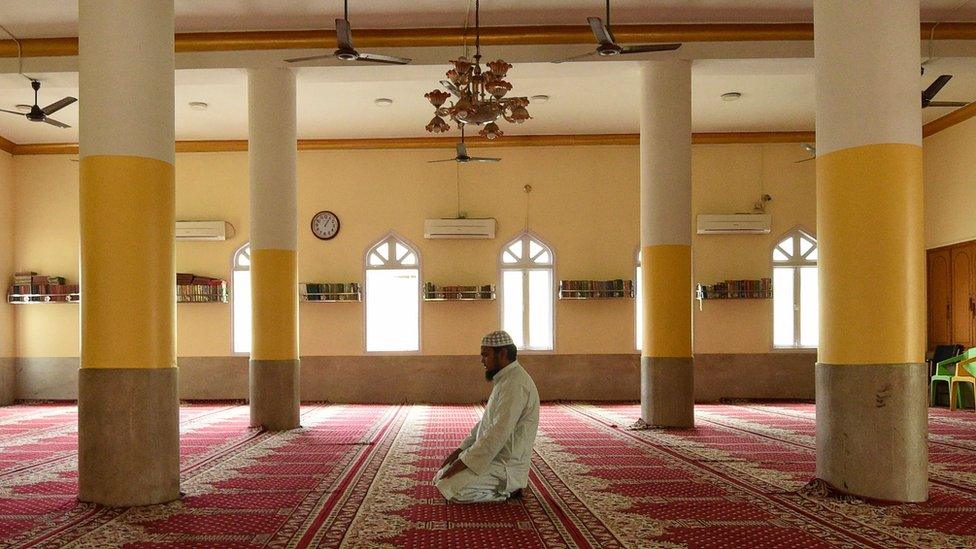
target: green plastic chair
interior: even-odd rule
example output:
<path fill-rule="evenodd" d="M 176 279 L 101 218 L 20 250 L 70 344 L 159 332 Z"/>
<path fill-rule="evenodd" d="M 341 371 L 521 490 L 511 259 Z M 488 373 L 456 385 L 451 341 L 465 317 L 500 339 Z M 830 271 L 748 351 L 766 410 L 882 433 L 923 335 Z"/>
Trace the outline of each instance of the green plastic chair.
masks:
<path fill-rule="evenodd" d="M 944 382 L 951 388 L 951 383 L 952 379 L 956 374 L 956 363 L 968 359 L 976 357 L 976 348 L 970 348 L 961 354 L 941 361 L 936 364 L 936 370 L 930 381 L 930 404 L 934 405 L 936 397 L 936 389 L 937 383 Z M 964 395 L 962 390 L 963 384 L 956 384 L 956 397 L 955 401 L 962 407 L 973 407 L 974 395 L 966 394 Z"/>

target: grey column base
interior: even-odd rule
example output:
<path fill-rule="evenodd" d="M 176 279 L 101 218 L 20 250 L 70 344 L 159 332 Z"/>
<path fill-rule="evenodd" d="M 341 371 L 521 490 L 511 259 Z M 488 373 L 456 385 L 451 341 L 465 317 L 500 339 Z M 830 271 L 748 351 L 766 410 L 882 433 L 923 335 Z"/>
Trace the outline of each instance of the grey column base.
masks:
<path fill-rule="evenodd" d="M 650 427 L 668 427 L 687 428 L 694 426 L 694 371 L 692 358 L 641 357 L 641 418 Z"/>
<path fill-rule="evenodd" d="M 250 426 L 261 427 L 273 431 L 294 429 L 300 427 L 300 360 L 249 360 L 249 382 Z"/>
<path fill-rule="evenodd" d="M 162 368 L 106 369 L 81 368 L 79 373 L 78 437 L 79 500 L 115 507 L 148 505 L 168 502 L 180 498 L 178 368 Z"/>
<path fill-rule="evenodd" d="M 839 491 L 861 497 L 900 502 L 924 502 L 928 496 L 927 404 L 928 400 L 927 373 L 925 364 L 841 365 L 818 363 L 816 367 L 816 475 Z"/>

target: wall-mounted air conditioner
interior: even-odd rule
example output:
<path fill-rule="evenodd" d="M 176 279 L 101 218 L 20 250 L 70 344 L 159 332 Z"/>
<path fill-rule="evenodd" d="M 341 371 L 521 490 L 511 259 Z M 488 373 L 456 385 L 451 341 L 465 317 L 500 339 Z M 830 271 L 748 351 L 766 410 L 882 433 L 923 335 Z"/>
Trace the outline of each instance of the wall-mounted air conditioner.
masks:
<path fill-rule="evenodd" d="M 470 218 L 462 219 L 448 218 L 446 219 L 426 219 L 424 225 L 424 238 L 429 239 L 495 239 L 496 220 L 492 218 Z"/>
<path fill-rule="evenodd" d="M 770 234 L 771 216 L 767 214 L 700 214 L 697 218 L 697 234 Z"/>
<path fill-rule="evenodd" d="M 221 241 L 226 239 L 225 221 L 176 221 L 175 238 L 178 241 Z"/>

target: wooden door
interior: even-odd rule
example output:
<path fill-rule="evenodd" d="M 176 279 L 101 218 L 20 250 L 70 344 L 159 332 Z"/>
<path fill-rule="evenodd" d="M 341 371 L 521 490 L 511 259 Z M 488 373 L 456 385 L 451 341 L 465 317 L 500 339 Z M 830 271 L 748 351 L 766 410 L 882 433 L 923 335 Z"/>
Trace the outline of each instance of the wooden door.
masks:
<path fill-rule="evenodd" d="M 971 242 L 950 248 L 951 285 L 950 292 L 951 318 L 951 330 L 950 334 L 952 342 L 964 345 L 968 348 L 973 346 L 973 295 L 974 267 L 976 263 L 974 259 L 974 246 Z"/>
<path fill-rule="evenodd" d="M 927 259 L 927 304 L 928 348 L 933 350 L 936 345 L 952 344 L 951 331 L 950 296 L 951 281 L 950 260 L 950 252 L 948 248 L 944 248 L 929 251 Z"/>

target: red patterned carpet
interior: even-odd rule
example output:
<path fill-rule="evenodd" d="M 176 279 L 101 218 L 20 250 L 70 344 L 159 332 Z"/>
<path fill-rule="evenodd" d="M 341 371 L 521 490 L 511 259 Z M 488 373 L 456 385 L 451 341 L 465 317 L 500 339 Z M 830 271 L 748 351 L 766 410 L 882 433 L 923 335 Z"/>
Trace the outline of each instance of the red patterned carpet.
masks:
<path fill-rule="evenodd" d="M 76 407 L 59 405 L 22 405 L 0 408 L 0 547 L 449 547 L 482 548 L 592 547 L 976 547 L 976 413 L 930 411 L 930 500 L 923 504 L 875 506 L 852 499 L 831 498 L 806 485 L 814 473 L 814 407 L 808 404 L 703 405 L 696 408 L 696 429 L 680 431 L 627 431 L 638 413 L 637 405 L 545 404 L 529 487 L 522 499 L 495 504 L 447 505 L 428 481 L 444 455 L 453 449 L 481 413 L 475 406 L 306 405 L 302 410 L 302 429 L 273 435 L 249 428 L 246 405 L 195 405 L 181 408 L 182 501 L 126 510 L 76 503 Z"/>

